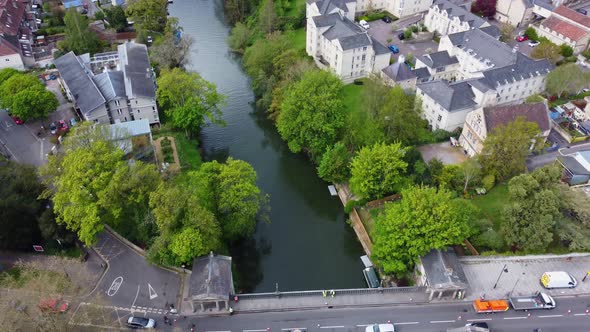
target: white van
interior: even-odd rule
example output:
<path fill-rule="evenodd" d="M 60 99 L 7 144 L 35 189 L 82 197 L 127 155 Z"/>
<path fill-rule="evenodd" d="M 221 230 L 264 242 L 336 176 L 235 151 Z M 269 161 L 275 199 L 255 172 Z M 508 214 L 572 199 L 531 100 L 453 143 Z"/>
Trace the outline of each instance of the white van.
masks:
<path fill-rule="evenodd" d="M 367 21 L 363 20 L 360 20 L 359 22 L 360 26 L 364 28 L 365 29 L 369 29 L 370 27 Z"/>
<path fill-rule="evenodd" d="M 540 281 L 543 287 L 548 289 L 559 288 L 573 288 L 577 286 L 577 280 L 570 274 L 566 272 L 562 271 L 554 271 L 552 272 L 546 272 L 541 276 Z"/>

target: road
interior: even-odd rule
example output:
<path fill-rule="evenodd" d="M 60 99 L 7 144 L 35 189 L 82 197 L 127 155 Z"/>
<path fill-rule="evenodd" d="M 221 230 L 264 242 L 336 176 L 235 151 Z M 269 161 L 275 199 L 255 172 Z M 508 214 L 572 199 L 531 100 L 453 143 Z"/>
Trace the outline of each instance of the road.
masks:
<path fill-rule="evenodd" d="M 551 152 L 536 156 L 533 156 L 527 159 L 527 166 L 530 171 L 548 164 L 554 162 L 557 157 L 570 154 L 576 152 L 590 149 L 590 143 L 583 143 L 581 144 L 573 145 L 568 147 L 568 146 L 561 148 L 557 151 Z"/>
<path fill-rule="evenodd" d="M 35 166 L 39 166 L 45 163 L 46 155 L 53 145 L 48 138 L 38 138 L 36 134 L 40 128 L 32 128 L 30 124 L 26 123 L 23 125 L 16 125 L 5 110 L 0 110 L 0 152 L 10 155 L 12 160 L 23 163 Z"/>

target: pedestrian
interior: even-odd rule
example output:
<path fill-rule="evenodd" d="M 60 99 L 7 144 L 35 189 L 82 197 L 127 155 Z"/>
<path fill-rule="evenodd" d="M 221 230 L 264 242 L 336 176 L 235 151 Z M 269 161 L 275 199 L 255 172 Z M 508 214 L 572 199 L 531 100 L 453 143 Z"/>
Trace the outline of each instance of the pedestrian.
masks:
<path fill-rule="evenodd" d="M 168 324 L 168 318 L 165 314 L 163 318 L 164 320 L 164 324 Z"/>

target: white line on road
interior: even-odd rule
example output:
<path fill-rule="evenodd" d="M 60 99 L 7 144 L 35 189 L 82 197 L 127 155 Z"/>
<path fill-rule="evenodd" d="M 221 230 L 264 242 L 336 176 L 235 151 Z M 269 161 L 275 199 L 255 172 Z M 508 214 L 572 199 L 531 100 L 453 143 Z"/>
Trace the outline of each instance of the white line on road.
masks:
<path fill-rule="evenodd" d="M 133 302 L 131 306 L 133 308 L 135 305 L 135 303 L 137 299 L 138 295 L 140 291 L 140 284 L 139 286 L 138 284 L 137 289 L 136 295 Z"/>
<path fill-rule="evenodd" d="M 542 315 L 536 317 L 543 318 L 549 318 L 560 317 L 564 316 L 560 314 L 558 315 Z"/>
<path fill-rule="evenodd" d="M 264 329 L 255 329 L 251 330 L 243 330 L 243 332 L 265 332 L 268 330 Z M 288 330 L 286 329 L 281 329 L 284 330 Z"/>
<path fill-rule="evenodd" d="M 522 319 L 526 319 L 529 317 L 524 316 L 526 317 L 506 317 L 502 319 L 507 320 Z"/>
<path fill-rule="evenodd" d="M 395 325 L 412 325 L 419 324 L 419 322 L 395 322 L 394 326 Z"/>
<path fill-rule="evenodd" d="M 231 330 L 226 330 L 224 331 L 204 331 L 207 332 L 231 332 Z"/>
<path fill-rule="evenodd" d="M 344 328 L 344 326 L 320 326 L 321 329 L 333 329 L 340 328 Z"/>
<path fill-rule="evenodd" d="M 457 321 L 455 320 L 447 320 L 443 321 L 430 321 L 430 323 L 453 323 Z"/>
<path fill-rule="evenodd" d="M 486 319 L 469 319 L 466 321 L 470 322 L 483 321 L 490 321 L 493 319 L 489 318 L 484 318 Z"/>
<path fill-rule="evenodd" d="M 298 327 L 294 327 L 296 328 L 283 328 L 280 330 L 284 331 L 299 330 L 304 330 L 307 328 Z M 267 330 L 263 330 L 261 331 L 265 331 Z"/>
<path fill-rule="evenodd" d="M 359 327 L 366 327 L 371 325 L 373 324 L 360 324 L 355 326 Z"/>
<path fill-rule="evenodd" d="M 590 314 L 584 313 L 577 313 L 579 314 L 574 314 L 574 316 L 587 316 Z"/>

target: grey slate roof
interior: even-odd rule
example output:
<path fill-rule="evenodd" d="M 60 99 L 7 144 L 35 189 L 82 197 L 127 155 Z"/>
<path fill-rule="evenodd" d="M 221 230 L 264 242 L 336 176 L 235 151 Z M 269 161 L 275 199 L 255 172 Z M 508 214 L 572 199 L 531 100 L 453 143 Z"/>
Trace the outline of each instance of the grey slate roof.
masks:
<path fill-rule="evenodd" d="M 393 81 L 398 82 L 407 80 L 412 79 L 417 77 L 415 73 L 404 63 L 398 62 L 394 63 L 387 67 L 382 70 L 384 74 L 391 78 Z"/>
<path fill-rule="evenodd" d="M 463 7 L 457 5 L 447 0 L 434 0 L 433 5 L 438 7 L 440 11 L 446 11 L 451 19 L 453 17 L 457 17 L 463 22 L 467 22 L 471 28 L 478 28 L 488 24 L 485 20 L 476 15 L 473 14 L 467 10 Z"/>
<path fill-rule="evenodd" d="M 376 55 L 386 54 L 390 52 L 390 51 L 386 46 L 382 44 L 378 41 L 375 38 L 371 37 L 372 44 Z"/>
<path fill-rule="evenodd" d="M 546 9 L 550 11 L 553 11 L 556 7 L 552 5 L 551 1 L 547 0 L 532 0 L 533 5 L 537 5 L 538 6 Z"/>
<path fill-rule="evenodd" d="M 557 158 L 561 161 L 561 162 L 572 174 L 577 175 L 590 175 L 590 172 L 572 156 L 561 156 Z"/>
<path fill-rule="evenodd" d="M 62 78 L 65 82 L 68 88 L 74 97 L 76 103 L 82 113 L 87 115 L 97 108 L 104 104 L 106 100 L 101 94 L 98 88 L 90 77 L 91 73 L 86 73 L 86 68 L 83 64 L 73 52 L 70 52 L 53 61 L 59 71 Z"/>
<path fill-rule="evenodd" d="M 355 0 L 307 0 L 306 2 L 309 4 L 316 3 L 316 6 L 317 5 L 321 15 L 324 15 L 329 13 L 334 9 L 340 9 L 344 11 L 344 12 L 348 12 L 348 10 L 346 6 L 346 2 L 347 3 L 355 2 Z"/>
<path fill-rule="evenodd" d="M 479 29 L 474 29 L 466 31 L 448 35 L 450 40 L 453 45 L 462 49 L 470 53 L 483 61 L 487 60 L 496 67 L 503 67 L 515 63 L 516 59 L 516 53 L 512 51 L 512 48 Z"/>
<path fill-rule="evenodd" d="M 96 75 L 92 78 L 94 82 L 108 103 L 118 97 L 122 98 L 126 97 L 125 89 L 124 76 L 123 72 L 119 71 L 110 71 Z"/>
<path fill-rule="evenodd" d="M 343 50 L 345 50 L 372 45 L 371 44 L 371 40 L 366 31 L 346 18 L 342 19 L 338 13 L 333 14 L 313 17 L 314 22 L 317 27 L 331 27 L 322 34 L 326 39 L 331 40 L 338 39 Z M 385 52 L 382 48 L 380 52 Z M 386 52 L 389 52 L 386 47 Z M 377 46 L 376 51 L 379 46 Z"/>
<path fill-rule="evenodd" d="M 450 112 L 456 111 L 475 106 L 476 102 L 473 100 L 475 96 L 468 81 L 463 81 L 454 83 L 450 83 L 446 81 L 438 80 L 417 84 L 417 87 L 421 89 L 424 93 L 434 100 L 445 109 Z"/>
<path fill-rule="evenodd" d="M 156 87 L 153 79 L 151 67 L 148 56 L 146 45 L 140 44 L 133 42 L 126 42 L 126 43 L 118 46 L 124 75 L 127 94 L 128 98 L 144 97 L 151 98 L 155 98 Z"/>
<path fill-rule="evenodd" d="M 433 289 L 466 289 L 469 285 L 461 265 L 452 247 L 445 250 L 441 250 L 433 249 L 426 255 L 420 258 L 423 267 L 425 272 L 425 276 L 429 287 Z"/>
<path fill-rule="evenodd" d="M 496 68 L 485 71 L 483 73 L 486 83 L 490 86 L 494 88 L 512 81 L 518 81 L 535 76 L 544 75 L 550 72 L 555 67 L 546 59 L 534 60 L 517 51 L 516 56 L 516 60 L 514 64 L 500 68 Z"/>
<path fill-rule="evenodd" d="M 192 299 L 201 300 L 228 300 L 230 295 L 235 293 L 233 283 L 231 264 L 231 257 L 219 255 L 214 255 L 211 251 L 210 255 L 194 259 L 190 283 L 189 295 Z"/>
<path fill-rule="evenodd" d="M 446 66 L 458 63 L 457 57 L 451 57 L 446 50 L 437 52 L 420 56 L 420 60 L 430 68 L 437 68 Z"/>
<path fill-rule="evenodd" d="M 420 79 L 422 79 L 427 78 L 431 76 L 429 71 L 428 70 L 428 69 L 423 67 L 423 68 L 414 69 L 413 71 L 416 76 Z"/>
<path fill-rule="evenodd" d="M 498 27 L 494 25 L 489 25 L 491 26 L 481 27 L 479 28 L 480 30 L 497 39 L 499 39 L 501 35 L 501 31 Z"/>

